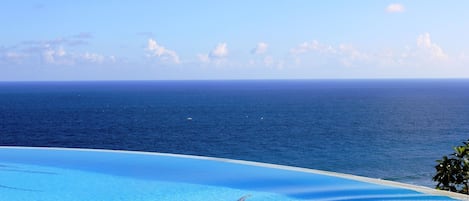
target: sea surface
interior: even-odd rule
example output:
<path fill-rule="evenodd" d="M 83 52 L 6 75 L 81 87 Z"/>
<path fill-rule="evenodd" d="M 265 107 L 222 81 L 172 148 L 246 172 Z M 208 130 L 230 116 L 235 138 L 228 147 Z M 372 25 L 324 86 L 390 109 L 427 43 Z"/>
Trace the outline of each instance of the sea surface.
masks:
<path fill-rule="evenodd" d="M 312 80 L 162 81 L 39 82 L 0 82 L 0 145 L 9 146 L 72 147 L 146 151 L 230 158 L 310 168 L 372 177 L 432 187 L 435 161 L 443 156 L 452 153 L 452 147 L 460 144 L 469 138 L 469 80 L 455 79 L 451 80 Z"/>

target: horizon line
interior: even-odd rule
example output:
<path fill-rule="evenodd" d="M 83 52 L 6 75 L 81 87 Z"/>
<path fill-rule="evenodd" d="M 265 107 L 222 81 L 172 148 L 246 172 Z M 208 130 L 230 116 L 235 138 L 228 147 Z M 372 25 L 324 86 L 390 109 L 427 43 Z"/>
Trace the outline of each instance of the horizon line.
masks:
<path fill-rule="evenodd" d="M 88 79 L 66 80 L 0 80 L 0 83 L 25 82 L 140 82 L 163 81 L 329 81 L 341 81 L 341 80 L 345 81 L 347 80 L 352 81 L 357 80 L 355 81 L 362 80 L 469 80 L 469 77 L 430 77 L 424 78 L 420 77 L 410 78 L 402 78 L 397 77 L 393 78 L 258 78 L 236 79 L 237 78 L 231 79 L 94 79 L 86 80 Z"/>

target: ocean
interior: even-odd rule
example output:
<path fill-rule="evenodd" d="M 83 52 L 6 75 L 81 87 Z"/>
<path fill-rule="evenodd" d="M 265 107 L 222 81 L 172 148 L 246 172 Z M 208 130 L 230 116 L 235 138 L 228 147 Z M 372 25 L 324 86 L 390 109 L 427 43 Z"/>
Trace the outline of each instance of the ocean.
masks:
<path fill-rule="evenodd" d="M 469 80 L 459 79 L 391 80 L 249 80 L 227 81 L 103 81 L 71 82 L 0 82 L 0 145 L 7 146 L 70 147 L 145 151 L 196 155 L 246 160 L 294 166 L 345 173 L 433 187 L 432 178 L 437 159 L 452 152 L 452 147 L 460 144 L 469 138 Z"/>

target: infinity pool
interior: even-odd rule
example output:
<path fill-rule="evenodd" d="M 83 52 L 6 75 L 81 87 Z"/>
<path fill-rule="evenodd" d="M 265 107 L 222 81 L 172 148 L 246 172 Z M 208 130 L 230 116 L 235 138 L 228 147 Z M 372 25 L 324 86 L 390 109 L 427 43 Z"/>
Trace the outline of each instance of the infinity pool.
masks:
<path fill-rule="evenodd" d="M 42 148 L 8 147 L 0 147 L 0 200 L 11 201 L 29 200 L 38 201 L 121 201 L 158 201 L 162 200 L 187 201 L 239 201 L 312 200 L 442 200 L 465 199 L 460 195 L 437 191 L 432 189 L 367 178 L 321 171 L 259 163 L 234 160 L 182 155 L 140 152 L 76 149 Z"/>

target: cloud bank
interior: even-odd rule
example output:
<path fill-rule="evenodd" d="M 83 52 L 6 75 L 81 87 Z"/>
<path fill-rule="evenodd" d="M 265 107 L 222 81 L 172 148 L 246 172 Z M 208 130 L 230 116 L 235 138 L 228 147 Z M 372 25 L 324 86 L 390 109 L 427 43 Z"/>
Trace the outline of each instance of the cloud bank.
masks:
<path fill-rule="evenodd" d="M 78 46 L 82 46 L 88 43 L 88 40 L 92 38 L 92 35 L 88 33 L 80 33 L 69 37 L 67 37 L 49 40 L 35 41 L 24 41 L 9 48 L 0 49 L 0 62 L 12 64 L 28 64 L 61 65 L 90 64 L 99 64 L 107 62 L 115 62 L 116 58 L 113 56 L 106 56 L 96 53 L 73 51 Z"/>
<path fill-rule="evenodd" d="M 380 52 L 363 51 L 350 44 L 341 44 L 334 46 L 335 45 L 324 44 L 316 40 L 303 42 L 290 50 L 290 54 L 295 58 L 296 64 L 301 64 L 303 60 L 308 60 L 307 65 L 316 62 L 323 61 L 322 65 L 333 65 L 334 63 L 338 63 L 348 67 L 355 66 L 409 66 L 436 65 L 440 63 L 430 63 L 433 62 L 449 62 L 449 55 L 437 44 L 433 42 L 429 33 L 424 33 L 419 35 L 418 35 L 415 41 L 415 46 L 408 46 L 402 50 L 383 50 Z M 452 61 L 454 64 L 460 61 Z"/>

